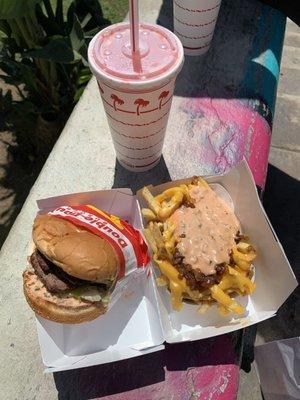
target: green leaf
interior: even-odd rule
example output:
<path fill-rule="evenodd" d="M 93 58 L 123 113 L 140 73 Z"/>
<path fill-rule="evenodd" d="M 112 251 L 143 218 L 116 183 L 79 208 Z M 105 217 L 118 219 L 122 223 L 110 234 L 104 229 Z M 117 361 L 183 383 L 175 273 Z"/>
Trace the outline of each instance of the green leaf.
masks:
<path fill-rule="evenodd" d="M 15 83 L 16 79 L 15 77 L 12 77 L 8 75 L 4 75 L 0 74 L 0 79 L 2 79 L 5 83 L 10 85 Z"/>
<path fill-rule="evenodd" d="M 81 48 L 85 43 L 84 37 L 84 33 L 82 29 L 79 21 L 76 15 L 74 15 L 72 31 L 70 33 L 70 38 L 72 46 L 74 50 L 79 51 Z"/>
<path fill-rule="evenodd" d="M 10 36 L 11 32 L 11 30 L 9 24 L 8 25 L 7 21 L 3 20 L 0 19 L 0 31 L 4 33 L 6 36 Z"/>
<path fill-rule="evenodd" d="M 89 13 L 88 13 L 81 22 L 81 28 L 82 26 L 83 30 L 90 21 L 92 17 L 93 16 Z"/>
<path fill-rule="evenodd" d="M 74 18 L 75 12 L 75 6 L 73 2 L 68 9 L 67 14 L 67 19 L 68 33 L 71 32 L 73 25 Z"/>
<path fill-rule="evenodd" d="M 55 19 L 58 25 L 62 26 L 64 22 L 63 15 L 63 1 L 61 0 L 57 0 L 56 8 Z"/>
<path fill-rule="evenodd" d="M 7 90 L 5 94 L 4 93 L 3 89 L 0 89 L 0 110 L 4 108 L 9 108 L 11 107 L 12 99 L 12 94 L 11 90 Z M 0 77 L 1 79 L 1 75 Z"/>
<path fill-rule="evenodd" d="M 99 32 L 99 28 L 98 27 L 93 29 L 92 29 L 88 31 L 85 31 L 85 38 L 87 39 L 91 39 L 93 36 Z"/>
<path fill-rule="evenodd" d="M 78 85 L 80 85 L 88 83 L 91 77 L 91 74 L 87 74 L 89 75 L 81 75 L 78 80 L 77 83 L 78 81 Z"/>
<path fill-rule="evenodd" d="M 84 18 L 84 14 L 85 16 L 88 11 L 92 16 L 98 26 L 100 27 L 109 23 L 109 21 L 104 18 L 102 9 L 99 1 L 97 0 L 75 0 L 76 12 L 80 19 Z"/>
<path fill-rule="evenodd" d="M 20 62 L 16 62 L 8 59 L 0 61 L 0 68 L 6 75 L 1 76 L 4 81 L 9 84 L 16 85 L 25 84 L 31 87 L 32 90 L 37 90 L 36 73 L 36 69 L 32 66 L 28 66 Z"/>
<path fill-rule="evenodd" d="M 72 63 L 76 61 L 82 57 L 77 57 L 77 55 L 72 49 L 71 42 L 69 38 L 59 37 L 61 38 L 56 38 L 50 37 L 48 42 L 43 48 L 36 50 L 31 50 L 24 53 L 24 57 L 31 57 L 37 59 L 44 59 L 60 63 Z"/>
<path fill-rule="evenodd" d="M 71 291 L 70 292 L 71 295 L 77 298 L 81 298 L 92 302 L 97 302 L 101 301 L 104 296 L 105 298 L 105 293 L 99 290 L 98 286 L 86 285 L 77 288 Z"/>
<path fill-rule="evenodd" d="M 28 15 L 29 13 L 33 11 L 36 5 L 37 4 L 41 2 L 43 0 L 0 0 L 0 18 L 3 19 L 21 18 Z"/>
<path fill-rule="evenodd" d="M 84 32 L 81 27 L 80 23 L 76 15 L 74 15 L 74 19 L 72 31 L 70 33 L 70 39 L 71 43 L 74 53 L 79 54 L 86 62 L 87 60 L 87 47 L 85 41 Z"/>
<path fill-rule="evenodd" d="M 19 47 L 17 46 L 16 42 L 13 38 L 9 37 L 5 37 L 1 39 L 2 46 L 3 45 L 1 50 L 0 51 L 1 52 L 3 52 L 5 50 L 9 50 L 9 53 L 12 55 L 19 51 Z M 0 54 L 0 58 L 2 58 L 1 56 Z"/>
<path fill-rule="evenodd" d="M 48 17 L 44 14 L 40 5 L 37 5 L 36 10 L 37 18 L 40 24 L 41 25 L 48 36 L 59 35 L 63 35 L 63 28 L 57 24 L 57 23 L 54 18 L 50 18 Z"/>
<path fill-rule="evenodd" d="M 50 1 L 51 0 L 43 0 L 43 5 L 45 9 L 47 15 L 50 20 L 54 20 L 55 18 L 52 5 Z"/>
<path fill-rule="evenodd" d="M 74 96 L 74 100 L 77 102 L 80 98 L 83 93 L 84 89 L 86 88 L 84 87 L 79 87 L 76 91 L 76 92 Z"/>

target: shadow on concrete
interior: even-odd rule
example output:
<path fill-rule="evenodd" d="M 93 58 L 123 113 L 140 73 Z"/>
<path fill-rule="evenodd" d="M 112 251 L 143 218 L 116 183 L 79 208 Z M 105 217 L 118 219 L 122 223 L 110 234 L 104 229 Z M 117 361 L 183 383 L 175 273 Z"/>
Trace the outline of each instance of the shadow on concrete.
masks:
<path fill-rule="evenodd" d="M 297 279 L 300 280 L 300 209 L 299 205 L 300 193 L 300 181 L 290 176 L 274 166 L 269 164 L 268 172 L 263 203 L 265 209 L 276 232 L 296 275 Z"/>
<path fill-rule="evenodd" d="M 298 282 L 300 281 L 300 209 L 299 205 L 300 193 L 300 182 L 286 174 L 279 169 L 269 164 L 267 179 L 263 200 L 264 207 L 289 260 Z M 300 287 L 298 286 L 292 294 L 280 308 L 276 316 L 263 322 L 256 326 L 250 327 L 245 330 L 243 355 L 242 360 L 242 367 L 245 372 L 249 372 L 254 358 L 254 344 L 257 331 L 266 342 L 300 336 L 300 319 L 298 310 L 300 306 Z"/>
<path fill-rule="evenodd" d="M 155 185 L 170 181 L 171 179 L 168 169 L 164 160 L 163 156 L 162 156 L 158 165 L 152 169 L 148 171 L 139 173 L 129 171 L 122 167 L 116 159 L 116 161 L 113 188 L 121 188 L 126 187 L 131 189 L 134 193 L 141 188 L 146 185 L 152 184 Z"/>
<path fill-rule="evenodd" d="M 67 371 L 59 372 L 53 374 L 56 387 L 58 391 L 58 400 L 86 400 L 123 392 L 136 389 L 140 387 L 151 385 L 164 380 L 165 373 L 163 369 L 163 351 L 158 352 L 131 359 L 107 364 Z"/>
<path fill-rule="evenodd" d="M 278 74 L 274 63 L 269 61 L 263 55 L 267 50 L 274 58 L 280 62 L 284 32 L 285 17 L 276 10 L 263 4 L 256 0 L 223 0 L 221 6 L 211 46 L 209 50 L 205 55 L 196 57 L 186 56 L 184 66 L 176 81 L 175 94 L 184 97 L 203 97 L 229 99 L 247 99 L 250 103 L 264 103 L 264 107 L 273 110 L 276 96 Z M 164 0 L 156 23 L 173 30 L 173 13 L 172 0 Z M 273 118 L 269 117 L 268 122 Z"/>
<path fill-rule="evenodd" d="M 54 373 L 54 380 L 58 391 L 58 400 L 84 400 L 121 393 L 151 385 L 157 384 L 161 382 L 160 388 L 156 387 L 147 391 L 147 399 L 152 399 L 152 395 L 159 393 L 165 398 L 164 393 L 170 394 L 173 389 L 174 382 L 181 381 L 173 375 L 168 377 L 169 371 L 187 374 L 186 380 L 188 385 L 188 373 L 191 368 L 216 365 L 231 365 L 237 363 L 242 337 L 241 331 L 237 331 L 232 335 L 222 335 L 211 340 L 207 339 L 201 341 L 180 343 L 181 344 L 166 344 L 165 350 L 135 358 L 107 364 L 74 370 Z M 135 396 L 135 398 L 145 399 L 141 397 L 145 392 Z M 118 399 L 125 398 L 124 394 Z"/>
<path fill-rule="evenodd" d="M 292 0 L 260 0 L 260 1 L 273 7 L 279 10 L 287 16 L 292 20 L 299 26 L 300 26 L 300 15 L 299 2 Z"/>
<path fill-rule="evenodd" d="M 1 247 L 7 236 L 28 195 L 30 190 L 34 183 L 46 159 L 41 160 L 37 159 L 32 162 L 21 160 L 16 151 L 17 146 L 15 142 L 14 135 L 10 132 L 0 132 L 0 247 Z M 18 150 L 22 152 L 21 146 L 18 146 Z M 28 149 L 23 147 L 24 153 Z"/>
<path fill-rule="evenodd" d="M 264 197 L 264 206 L 266 211 L 289 260 L 298 282 L 300 281 L 300 209 L 299 205 L 300 193 L 300 182 L 286 174 L 276 167 L 269 165 L 268 175 L 267 180 Z M 282 306 L 275 317 L 259 324 L 258 329 L 259 334 L 263 336 L 266 341 L 282 339 L 300 336 L 300 317 L 299 313 L 300 303 L 300 286 L 298 286 L 293 293 Z"/>

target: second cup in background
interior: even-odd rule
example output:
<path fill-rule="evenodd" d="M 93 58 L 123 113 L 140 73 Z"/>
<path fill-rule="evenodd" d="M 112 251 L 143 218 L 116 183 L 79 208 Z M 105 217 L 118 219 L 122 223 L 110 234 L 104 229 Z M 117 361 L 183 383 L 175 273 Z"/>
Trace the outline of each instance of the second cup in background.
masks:
<path fill-rule="evenodd" d="M 185 54 L 195 56 L 204 54 L 209 50 L 213 37 L 215 27 L 221 3 L 221 0 L 173 0 L 174 26 L 174 32 L 182 42 Z"/>

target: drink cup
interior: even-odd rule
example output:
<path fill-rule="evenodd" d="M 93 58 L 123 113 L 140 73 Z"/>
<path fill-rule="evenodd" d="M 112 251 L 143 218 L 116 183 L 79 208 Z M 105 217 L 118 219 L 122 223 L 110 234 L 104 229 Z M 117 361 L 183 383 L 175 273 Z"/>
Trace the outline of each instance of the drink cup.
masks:
<path fill-rule="evenodd" d="M 122 166 L 131 171 L 140 172 L 153 168 L 160 160 L 169 113 L 171 106 L 174 88 L 176 78 L 182 67 L 184 59 L 182 46 L 180 40 L 171 32 L 161 26 L 143 23 L 139 24 L 139 51 L 137 55 L 133 56 L 130 43 L 130 23 L 119 23 L 106 28 L 97 34 L 90 43 L 88 53 L 90 67 L 97 80 L 100 94 L 107 117 L 118 161 Z"/>
<path fill-rule="evenodd" d="M 204 54 L 208 51 L 211 44 L 218 15 L 221 3 L 221 0 L 173 0 L 174 26 L 174 31 L 181 41 L 183 45 L 185 55 L 190 55 L 195 56 Z"/>

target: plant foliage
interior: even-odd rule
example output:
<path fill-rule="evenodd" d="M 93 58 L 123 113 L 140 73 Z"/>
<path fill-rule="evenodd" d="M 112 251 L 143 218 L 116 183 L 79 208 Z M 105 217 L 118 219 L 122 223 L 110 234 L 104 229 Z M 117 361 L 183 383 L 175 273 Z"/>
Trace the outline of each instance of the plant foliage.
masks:
<path fill-rule="evenodd" d="M 47 0 L 0 0 L 0 76 L 7 84 L 15 86 L 20 97 L 19 102 L 13 102 L 11 95 L 0 93 L 2 100 L 1 109 L 4 113 L 5 107 L 10 110 L 17 109 L 19 114 L 22 114 L 22 106 L 28 118 L 35 119 L 40 115 L 64 120 L 69 114 L 91 76 L 87 65 L 87 47 L 90 39 L 96 32 L 111 23 L 104 18 L 100 4 L 97 0 L 74 0 L 66 6 L 62 0 L 51 1 Z"/>

